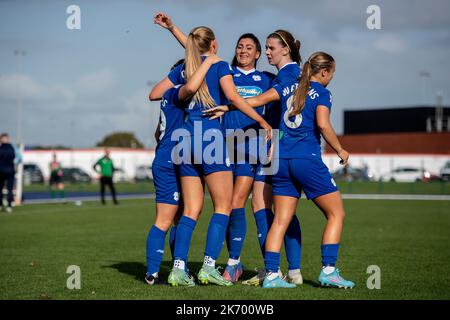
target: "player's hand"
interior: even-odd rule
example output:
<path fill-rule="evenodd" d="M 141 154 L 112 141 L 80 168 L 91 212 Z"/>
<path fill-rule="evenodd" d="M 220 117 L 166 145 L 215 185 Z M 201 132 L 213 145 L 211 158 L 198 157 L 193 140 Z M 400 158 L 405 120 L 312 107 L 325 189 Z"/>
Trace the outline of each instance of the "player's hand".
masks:
<path fill-rule="evenodd" d="M 203 111 L 203 115 L 211 117 L 209 119 L 211 120 L 216 119 L 220 117 L 224 114 L 229 111 L 229 107 L 225 105 L 221 105 L 213 108 L 207 109 Z"/>
<path fill-rule="evenodd" d="M 205 61 L 209 61 L 212 64 L 214 64 L 223 60 L 220 58 L 215 54 L 212 54 L 208 55 L 208 56 Z"/>
<path fill-rule="evenodd" d="M 157 24 L 166 29 L 172 29 L 173 27 L 174 26 L 172 21 L 169 16 L 168 17 L 165 13 L 159 12 L 154 16 L 154 23 Z"/>
<path fill-rule="evenodd" d="M 274 149 L 274 143 L 272 143 L 268 151 L 268 161 L 271 162 L 272 160 Z"/>
<path fill-rule="evenodd" d="M 263 121 L 259 123 L 260 127 L 266 131 L 266 136 L 265 140 L 268 141 L 272 139 L 272 128 L 264 119 Z"/>
<path fill-rule="evenodd" d="M 340 159 L 341 159 L 339 163 L 344 166 L 346 166 L 348 164 L 349 154 L 346 150 L 342 149 L 337 153 L 337 154 Z"/>

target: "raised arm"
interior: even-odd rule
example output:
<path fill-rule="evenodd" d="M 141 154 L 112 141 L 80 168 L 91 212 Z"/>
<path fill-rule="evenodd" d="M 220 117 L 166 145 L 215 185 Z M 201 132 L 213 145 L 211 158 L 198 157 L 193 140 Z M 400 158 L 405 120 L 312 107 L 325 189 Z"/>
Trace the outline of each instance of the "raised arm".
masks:
<path fill-rule="evenodd" d="M 343 148 L 340 143 L 332 126 L 330 120 L 330 110 L 325 106 L 319 105 L 316 110 L 316 119 L 318 127 L 321 133 L 325 140 L 330 146 L 337 154 L 339 158 L 341 158 L 340 164 L 345 165 L 348 163 L 349 153 L 345 150 Z"/>
<path fill-rule="evenodd" d="M 174 86 L 174 85 L 168 77 L 166 77 L 153 87 L 149 95 L 150 102 L 151 101 L 156 101 L 161 100 L 163 96 L 166 91 Z"/>
<path fill-rule="evenodd" d="M 159 12 L 154 16 L 154 23 L 159 25 L 164 28 L 170 31 L 172 34 L 178 41 L 182 46 L 184 48 L 185 48 L 187 41 L 187 36 L 176 26 L 173 23 L 169 16 L 168 17 L 165 13 Z"/>
<path fill-rule="evenodd" d="M 215 55 L 211 54 L 204 60 L 200 66 L 189 79 L 185 85 L 181 87 L 178 96 L 179 100 L 186 100 L 193 96 L 201 86 L 208 71 L 211 66 L 212 65 L 222 60 Z"/>
<path fill-rule="evenodd" d="M 225 75 L 220 80 L 220 85 L 225 95 L 229 101 L 233 105 L 245 114 L 257 122 L 258 122 L 261 127 L 266 131 L 268 135 L 268 139 L 271 139 L 272 135 L 272 129 L 268 123 L 240 96 L 237 91 L 235 86 L 231 75 Z"/>

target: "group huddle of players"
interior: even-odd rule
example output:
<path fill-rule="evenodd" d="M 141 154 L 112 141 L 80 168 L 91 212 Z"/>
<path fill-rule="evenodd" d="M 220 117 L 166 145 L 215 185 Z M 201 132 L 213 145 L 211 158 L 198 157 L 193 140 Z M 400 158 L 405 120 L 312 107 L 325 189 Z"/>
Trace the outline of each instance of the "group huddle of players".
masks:
<path fill-rule="evenodd" d="M 151 285 L 161 282 L 159 270 L 163 257 L 166 234 L 170 231 L 169 241 L 174 265 L 168 279 L 169 284 L 175 286 L 195 286 L 195 283 L 230 286 L 237 282 L 243 273 L 243 266 L 240 259 L 247 228 L 245 206 L 250 194 L 265 270 L 241 283 L 269 288 L 293 288 L 303 283 L 301 272 L 301 251 L 302 247 L 300 223 L 295 213 L 302 192 L 317 205 L 327 219 L 321 244 L 322 266 L 318 279 L 321 285 L 351 289 L 356 284 L 343 278 L 336 266 L 345 212 L 340 194 L 321 156 L 321 136 L 335 150 L 343 165 L 347 164 L 349 154 L 342 147 L 330 123 L 332 96 L 327 86 L 333 78 L 335 62 L 332 56 L 323 52 L 313 53 L 306 62 L 301 60 L 300 43 L 287 30 L 277 30 L 267 36 L 265 52 L 269 63 L 278 69 L 277 75 L 257 70 L 255 65 L 263 52 L 258 38 L 250 33 L 243 34 L 237 41 L 234 58 L 231 65 L 217 57 L 217 39 L 209 27 L 196 27 L 187 35 L 177 28 L 166 14 L 158 13 L 154 18 L 155 23 L 170 31 L 185 49 L 185 58 L 174 66 L 166 77 L 153 88 L 149 100 L 161 100 L 161 111 L 157 135 L 158 143 L 152 168 L 156 192 L 156 219 L 148 234 L 147 243 L 147 270 L 145 281 Z M 203 265 L 195 276 L 188 270 L 188 254 L 193 233 L 203 207 L 206 184 L 214 207 L 207 231 Z M 245 139 L 243 149 L 236 143 L 226 146 L 226 135 L 231 130 L 254 130 L 265 133 L 264 140 L 270 150 L 270 161 L 277 169 L 268 174 L 267 163 L 248 160 L 257 158 L 249 148 L 250 141 Z M 230 258 L 222 275 L 216 267 L 216 262 L 225 241 Z M 209 161 L 202 156 L 209 151 L 211 137 L 222 140 L 223 150 L 214 150 L 214 161 Z M 174 150 L 182 143 L 188 146 L 188 157 L 184 154 L 182 163 L 174 161 Z M 280 249 L 284 243 L 289 269 L 284 277 L 280 270 Z M 245 150 L 244 160 L 228 156 L 238 154 L 238 150 Z M 181 128 L 183 133 L 179 140 L 173 138 L 173 133 Z M 273 129 L 278 129 L 279 135 L 273 135 Z"/>

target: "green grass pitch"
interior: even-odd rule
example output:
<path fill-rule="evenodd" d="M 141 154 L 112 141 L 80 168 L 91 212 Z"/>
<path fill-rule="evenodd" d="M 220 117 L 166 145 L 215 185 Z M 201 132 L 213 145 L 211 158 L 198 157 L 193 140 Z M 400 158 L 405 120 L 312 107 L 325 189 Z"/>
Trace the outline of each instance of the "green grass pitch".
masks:
<path fill-rule="evenodd" d="M 166 285 L 150 287 L 143 282 L 145 267 L 145 247 L 147 232 L 153 222 L 155 209 L 153 200 L 123 200 L 119 206 L 103 206 L 95 202 L 86 202 L 81 206 L 70 204 L 29 205 L 16 208 L 12 215 L 0 214 L 0 299 L 240 299 L 292 299 L 296 300 L 313 299 L 450 299 L 450 201 L 401 201 L 345 200 L 347 215 L 338 264 L 343 276 L 356 282 L 356 287 L 350 290 L 319 288 L 316 280 L 320 269 L 320 241 L 325 219 L 311 201 L 301 200 L 297 213 L 302 225 L 303 239 L 302 272 L 306 283 L 294 289 L 282 289 L 270 290 L 238 284 L 228 288 L 211 285 L 191 288 L 173 288 Z M 241 259 L 246 269 L 244 279 L 254 276 L 254 267 L 263 267 L 263 262 L 257 241 L 254 219 L 247 207 L 248 232 Z M 195 272 L 201 267 L 207 227 L 211 211 L 211 202 L 207 199 L 203 214 L 193 236 L 190 252 L 189 268 Z M 78 265 L 81 269 L 81 290 L 70 290 L 66 288 L 67 275 L 66 270 L 69 265 Z M 369 290 L 366 285 L 369 276 L 366 272 L 369 265 L 378 265 L 381 270 L 381 289 Z M 167 245 L 161 270 L 162 277 L 167 278 L 171 266 L 169 249 Z M 227 251 L 224 245 L 218 263 L 224 265 L 227 259 Z M 281 269 L 286 272 L 287 266 L 283 252 Z"/>
<path fill-rule="evenodd" d="M 340 191 L 344 194 L 353 194 L 357 193 L 362 194 L 414 194 L 437 195 L 450 195 L 450 182 L 444 181 L 439 181 L 428 183 L 419 182 L 409 183 L 383 182 L 377 182 L 373 181 L 367 182 L 353 181 L 355 182 L 337 181 Z M 137 183 L 117 183 L 116 188 L 119 193 L 145 193 L 154 192 L 154 187 L 153 182 L 141 182 Z M 80 183 L 76 184 L 65 183 L 65 190 L 69 192 L 99 192 L 99 187 L 98 183 L 84 184 Z M 33 184 L 24 186 L 24 192 L 47 192 L 50 197 L 50 190 L 48 184 Z"/>

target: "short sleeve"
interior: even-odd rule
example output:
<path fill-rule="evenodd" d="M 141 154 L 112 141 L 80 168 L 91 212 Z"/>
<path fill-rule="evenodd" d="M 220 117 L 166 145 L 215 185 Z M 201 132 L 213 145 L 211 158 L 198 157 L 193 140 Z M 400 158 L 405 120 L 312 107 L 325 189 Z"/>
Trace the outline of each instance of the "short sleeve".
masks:
<path fill-rule="evenodd" d="M 168 89 L 164 95 L 164 99 L 168 101 L 166 102 L 173 105 L 174 104 L 176 105 L 180 103 L 179 98 L 179 92 L 182 87 L 182 85 L 177 85 L 173 87 L 169 89 Z"/>
<path fill-rule="evenodd" d="M 330 109 L 331 109 L 332 105 L 332 94 L 328 91 L 324 91 L 320 93 L 318 100 L 317 105 L 321 105 L 325 106 Z"/>
<path fill-rule="evenodd" d="M 185 83 L 185 73 L 184 69 L 185 65 L 184 64 L 180 64 L 169 72 L 168 76 L 167 76 L 169 79 L 174 85 L 183 84 Z"/>
<path fill-rule="evenodd" d="M 217 63 L 218 67 L 218 78 L 220 79 L 225 76 L 234 74 L 232 67 L 226 62 L 222 61 L 221 61 Z"/>
<path fill-rule="evenodd" d="M 283 81 L 275 83 L 272 87 L 273 88 L 276 90 L 280 98 L 280 100 L 283 95 L 283 92 L 284 88 L 289 87 L 296 84 L 298 82 L 294 79 L 288 79 Z"/>
<path fill-rule="evenodd" d="M 278 83 L 272 86 L 272 88 L 276 90 L 280 98 L 281 99 L 283 91 L 284 85 L 282 83 Z"/>

